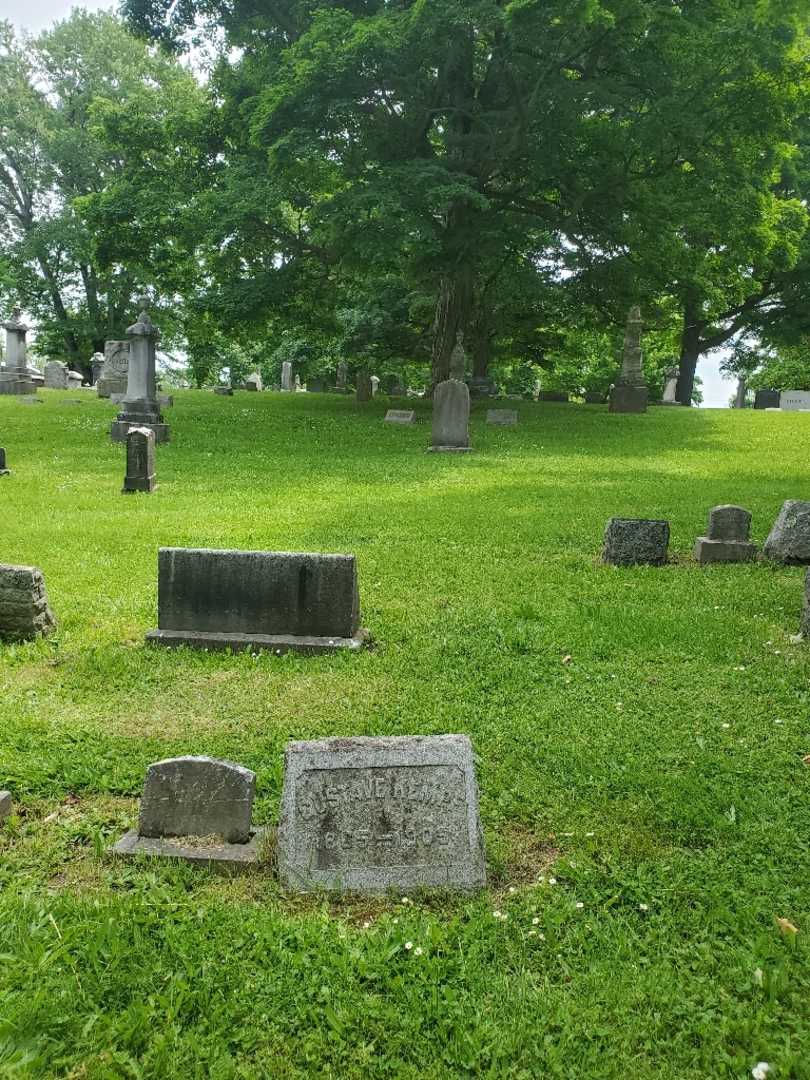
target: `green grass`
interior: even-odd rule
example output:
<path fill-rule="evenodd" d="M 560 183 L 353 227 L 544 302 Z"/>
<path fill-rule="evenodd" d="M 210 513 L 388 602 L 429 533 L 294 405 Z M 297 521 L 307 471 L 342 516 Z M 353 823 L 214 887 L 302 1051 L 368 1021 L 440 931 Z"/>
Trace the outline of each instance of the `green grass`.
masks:
<path fill-rule="evenodd" d="M 632 1078 L 745 1077 L 763 1059 L 776 1079 L 810 1077 L 810 767 L 810 646 L 789 643 L 798 627 L 803 571 L 766 564 L 699 569 L 689 555 L 711 505 L 735 501 L 754 512 L 754 538 L 761 543 L 784 498 L 808 498 L 809 420 L 805 415 L 657 409 L 643 416 L 609 416 L 602 408 L 521 404 L 518 430 L 487 429 L 477 408 L 472 421 L 475 455 L 429 455 L 426 405 L 415 428 L 383 426 L 383 401 L 360 408 L 341 396 L 178 393 L 169 417 L 173 442 L 158 449 L 158 489 L 152 496 L 122 496 L 123 451 L 106 437 L 114 408 L 90 395 L 49 392 L 40 406 L 0 397 L 0 434 L 13 474 L 0 480 L 0 560 L 42 567 L 60 631 L 48 642 L 0 647 L 0 786 L 12 789 L 19 813 L 0 830 L 0 1078 L 170 1078 Z M 195 752 L 231 758 L 257 771 L 257 822 L 277 820 L 283 746 L 291 737 L 468 732 L 476 749 L 491 887 L 480 897 L 333 901 L 284 898 L 269 868 L 234 882 L 180 866 L 113 864 L 105 850 L 132 823 L 146 765 L 157 758 Z M 378 647 L 361 655 L 313 658 L 210 654 L 146 649 L 143 635 L 156 624 L 157 549 L 161 544 L 357 553 L 364 620 Z M 597 560 L 604 523 L 611 514 L 669 518 L 673 562 L 664 569 L 604 569 Z M 800 928 L 797 935 L 779 933 L 777 916 Z"/>

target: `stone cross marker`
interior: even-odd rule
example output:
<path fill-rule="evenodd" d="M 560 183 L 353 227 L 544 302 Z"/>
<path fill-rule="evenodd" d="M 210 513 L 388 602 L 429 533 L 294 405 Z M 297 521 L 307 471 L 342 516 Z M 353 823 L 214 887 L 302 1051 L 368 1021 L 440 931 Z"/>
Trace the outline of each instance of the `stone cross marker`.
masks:
<path fill-rule="evenodd" d="M 0 564 L 0 639 L 11 641 L 27 640 L 50 634 L 55 628 L 56 623 L 49 606 L 42 572 L 37 567 Z"/>
<path fill-rule="evenodd" d="M 697 539 L 694 554 L 698 562 L 702 564 L 751 561 L 756 555 L 756 546 L 749 541 L 751 513 L 741 507 L 732 505 L 722 505 L 713 508 L 710 512 L 706 535 Z"/>
<path fill-rule="evenodd" d="M 159 628 L 147 634 L 147 641 L 168 646 L 186 645 L 208 649 L 265 649 L 280 653 L 291 651 L 314 653 L 361 649 L 368 633 L 360 627 L 359 596 L 355 556 L 345 555 L 169 548 L 159 550 L 158 617 Z"/>
<path fill-rule="evenodd" d="M 280 879 L 288 889 L 304 892 L 319 888 L 372 892 L 429 887 L 475 890 L 485 885 L 485 866 L 472 747 L 465 735 L 370 738 L 334 738 L 311 742 L 291 742 L 286 749 L 278 850 Z"/>
<path fill-rule="evenodd" d="M 388 423 L 403 425 L 410 425 L 415 423 L 415 412 L 412 410 L 394 410 L 390 409 L 386 412 L 384 420 Z"/>
<path fill-rule="evenodd" d="M 154 433 L 151 428 L 132 427 L 126 435 L 126 473 L 122 493 L 149 492 L 155 491 L 155 440 Z"/>
<path fill-rule="evenodd" d="M 648 391 L 642 371 L 642 351 L 641 344 L 642 326 L 641 311 L 638 306 L 632 306 L 629 311 L 626 328 L 621 372 L 611 393 L 609 411 L 631 413 L 646 412 L 648 403 Z"/>
<path fill-rule="evenodd" d="M 798 565 L 810 564 L 810 501 L 789 500 L 784 503 L 764 545 L 763 553 L 766 558 L 782 563 Z"/>
<path fill-rule="evenodd" d="M 515 427 L 518 423 L 518 414 L 516 410 L 498 409 L 493 410 L 488 410 L 486 414 L 486 423 L 493 426 L 510 427 Z"/>
<path fill-rule="evenodd" d="M 139 302 L 141 310 L 137 320 L 126 332 L 131 342 L 130 346 L 126 394 L 121 403 L 121 410 L 112 425 L 111 434 L 112 441 L 123 442 L 130 427 L 150 427 L 154 433 L 156 443 L 168 442 L 170 434 L 168 425 L 164 422 L 157 396 L 156 379 L 156 344 L 161 335 L 148 313 L 148 297 L 142 297 Z"/>
<path fill-rule="evenodd" d="M 281 368 L 281 388 L 282 392 L 292 392 L 294 388 L 293 375 L 293 367 L 291 361 L 283 361 Z"/>
<path fill-rule="evenodd" d="M 10 475 L 10 471 L 7 467 L 6 460 L 6 452 L 4 448 L 0 447 L 0 476 Z"/>
<path fill-rule="evenodd" d="M 619 566 L 629 566 L 644 564 L 660 566 L 666 564 L 670 530 L 669 522 L 661 520 L 611 518 L 608 522 L 605 531 L 602 558 L 604 563 Z"/>
<path fill-rule="evenodd" d="M 187 756 L 157 762 L 148 767 L 140 808 L 138 828 L 126 834 L 112 849 L 118 855 L 152 854 L 225 867 L 238 867 L 258 859 L 258 844 L 262 831 L 252 828 L 251 820 L 256 778 L 254 772 L 231 762 L 204 757 Z"/>

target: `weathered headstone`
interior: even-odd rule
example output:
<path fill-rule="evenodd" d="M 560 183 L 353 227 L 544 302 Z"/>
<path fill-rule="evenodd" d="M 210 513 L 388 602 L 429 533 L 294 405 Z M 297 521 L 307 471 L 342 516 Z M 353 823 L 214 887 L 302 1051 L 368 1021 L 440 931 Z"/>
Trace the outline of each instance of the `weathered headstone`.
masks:
<path fill-rule="evenodd" d="M 360 403 L 364 403 L 372 399 L 373 393 L 373 386 L 371 376 L 365 371 L 361 371 L 357 373 L 356 384 L 356 401 Z"/>
<path fill-rule="evenodd" d="M 154 432 L 149 428 L 130 428 L 126 437 L 126 473 L 122 493 L 144 492 L 151 493 L 155 488 L 155 447 Z"/>
<path fill-rule="evenodd" d="M 81 373 L 74 370 L 69 370 L 66 372 L 67 388 L 73 390 L 79 389 L 82 385 L 83 381 L 83 376 Z"/>
<path fill-rule="evenodd" d="M 676 399 L 677 386 L 679 375 L 679 367 L 673 366 L 665 370 L 665 384 L 661 404 L 669 406 L 678 406 L 682 404 Z"/>
<path fill-rule="evenodd" d="M 644 564 L 660 566 L 666 564 L 670 531 L 669 522 L 661 520 L 610 518 L 605 529 L 602 557 L 604 563 L 620 566 L 629 566 Z"/>
<path fill-rule="evenodd" d="M 609 411 L 615 413 L 637 413 L 646 412 L 648 403 L 648 390 L 643 376 L 641 339 L 642 327 L 641 311 L 638 306 L 632 306 L 629 311 L 626 328 L 621 371 L 611 392 Z"/>
<path fill-rule="evenodd" d="M 415 412 L 412 410 L 394 410 L 390 409 L 386 412 L 384 420 L 388 423 L 403 425 L 412 425 L 415 421 Z"/>
<path fill-rule="evenodd" d="M 465 452 L 471 450 L 469 436 L 470 397 L 468 388 L 464 382 L 452 378 L 437 385 L 434 391 L 432 419 L 432 444 L 429 449 L 434 452 Z"/>
<path fill-rule="evenodd" d="M 754 404 L 754 410 L 778 409 L 780 402 L 780 395 L 779 391 L 771 389 L 763 389 L 755 391 Z"/>
<path fill-rule="evenodd" d="M 261 374 L 257 371 L 249 375 L 245 380 L 244 386 L 246 391 L 259 392 L 263 390 L 263 383 Z"/>
<path fill-rule="evenodd" d="M 221 396 L 233 396 L 234 392 L 232 387 L 229 385 L 222 385 L 214 387 L 214 393 Z"/>
<path fill-rule="evenodd" d="M 486 423 L 493 426 L 510 427 L 515 427 L 518 423 L 518 414 L 516 410 L 499 409 L 495 410 L 488 410 L 486 414 Z"/>
<path fill-rule="evenodd" d="M 489 376 L 473 376 L 467 381 L 471 399 L 492 398 L 498 396 L 498 388 L 494 379 Z"/>
<path fill-rule="evenodd" d="M 810 411 L 810 391 L 789 390 L 781 392 L 779 405 L 782 411 Z"/>
<path fill-rule="evenodd" d="M 97 384 L 103 370 L 105 359 L 104 354 L 96 351 L 92 356 L 90 362 L 92 386 Z"/>
<path fill-rule="evenodd" d="M 253 828 L 251 820 L 256 778 L 252 771 L 230 762 L 204 757 L 187 756 L 154 763 L 148 767 L 140 806 L 138 827 L 125 835 L 112 849 L 115 854 L 125 856 L 144 854 L 180 859 L 221 869 L 237 870 L 258 860 L 260 842 L 264 830 Z"/>
<path fill-rule="evenodd" d="M 584 395 L 584 404 L 604 404 L 607 400 L 607 394 L 595 391 L 587 391 Z"/>
<path fill-rule="evenodd" d="M 55 619 L 48 605 L 46 589 L 42 573 L 37 567 L 4 564 L 0 564 L 0 640 L 15 641 L 29 640 L 50 634 L 55 628 Z"/>
<path fill-rule="evenodd" d="M 20 307 L 14 307 L 10 320 L 3 324 L 6 332 L 5 366 L 0 372 L 0 394 L 11 395 L 31 395 L 36 393 L 36 383 L 33 377 L 33 370 L 28 367 L 26 337 L 28 327 L 22 321 L 22 313 Z M 42 377 L 37 373 L 40 382 Z"/>
<path fill-rule="evenodd" d="M 379 377 L 375 375 L 371 375 L 370 379 L 371 385 L 371 393 L 373 398 L 378 393 L 379 389 L 380 381 Z"/>
<path fill-rule="evenodd" d="M 98 397 L 111 398 L 115 395 L 126 395 L 127 390 L 130 347 L 130 341 L 105 341 L 104 361 L 96 383 Z"/>
<path fill-rule="evenodd" d="M 10 471 L 7 467 L 6 460 L 6 452 L 4 448 L 0 447 L 0 476 L 10 475 Z"/>
<path fill-rule="evenodd" d="M 756 557 L 756 546 L 749 540 L 751 517 L 751 513 L 743 508 L 735 505 L 720 505 L 710 510 L 706 535 L 697 539 L 694 554 L 700 564 L 739 562 L 750 561 Z"/>
<path fill-rule="evenodd" d="M 4 790 L 0 792 L 0 823 L 11 815 L 13 807 L 11 792 Z"/>
<path fill-rule="evenodd" d="M 68 388 L 67 365 L 59 361 L 52 360 L 45 363 L 44 372 L 44 384 L 45 388 L 62 390 Z"/>
<path fill-rule="evenodd" d="M 778 562 L 797 565 L 810 564 L 810 501 L 788 500 L 783 505 L 771 530 L 763 548 L 763 555 L 767 558 Z"/>
<path fill-rule="evenodd" d="M 306 389 L 308 393 L 325 393 L 327 390 L 326 380 L 320 377 L 307 378 Z"/>
<path fill-rule="evenodd" d="M 282 392 L 292 392 L 294 388 L 293 373 L 293 367 L 291 361 L 283 361 L 281 367 L 281 388 Z"/>
<path fill-rule="evenodd" d="M 465 735 L 436 735 L 432 736 L 332 738 L 311 742 L 290 742 L 286 748 L 278 852 L 280 880 L 287 889 L 304 892 L 319 889 L 372 892 L 397 891 L 426 887 L 472 890 L 485 886 L 485 866 L 472 747 Z"/>
<path fill-rule="evenodd" d="M 804 638 L 810 639 L 810 567 L 805 574 L 804 593 L 804 600 L 800 628 L 800 632 Z"/>
<path fill-rule="evenodd" d="M 157 398 L 156 377 L 156 344 L 161 334 L 152 321 L 147 309 L 149 301 L 146 295 L 139 300 L 141 309 L 138 319 L 126 332 L 130 339 L 127 391 L 121 403 L 121 409 L 111 428 L 112 441 L 123 442 L 130 427 L 150 427 L 154 433 L 156 443 L 168 442 L 170 435 L 169 427 L 164 421 Z"/>
<path fill-rule="evenodd" d="M 343 555 L 172 548 L 159 549 L 158 628 L 146 635 L 149 642 L 169 646 L 187 645 L 210 650 L 268 649 L 277 653 L 288 652 L 316 653 L 359 649 L 367 639 L 367 632 L 360 628 L 359 596 L 355 556 Z"/>

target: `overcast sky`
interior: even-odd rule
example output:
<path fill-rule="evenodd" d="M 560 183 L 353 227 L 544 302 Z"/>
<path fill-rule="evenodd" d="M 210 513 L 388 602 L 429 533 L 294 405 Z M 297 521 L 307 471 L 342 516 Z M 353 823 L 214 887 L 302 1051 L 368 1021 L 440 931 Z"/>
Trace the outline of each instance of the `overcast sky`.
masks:
<path fill-rule="evenodd" d="M 101 10 L 117 7 L 117 3 L 112 3 L 107 0 L 84 0 L 82 4 L 75 5 L 66 0 L 0 0 L 0 17 L 8 19 L 18 27 L 37 32 L 55 21 L 66 17 L 73 6 L 80 6 L 87 10 Z M 719 359 L 710 358 L 701 360 L 698 372 L 703 381 L 704 403 L 710 407 L 726 407 L 734 389 L 734 383 L 721 379 L 719 373 Z"/>

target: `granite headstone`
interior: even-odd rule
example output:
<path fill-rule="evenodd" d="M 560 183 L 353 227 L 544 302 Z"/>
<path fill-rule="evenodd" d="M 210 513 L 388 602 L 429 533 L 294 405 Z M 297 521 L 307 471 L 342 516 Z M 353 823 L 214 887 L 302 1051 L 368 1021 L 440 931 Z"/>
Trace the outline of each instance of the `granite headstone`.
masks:
<path fill-rule="evenodd" d="M 631 566 L 641 564 L 660 566 L 666 564 L 670 530 L 669 522 L 662 520 L 612 518 L 608 521 L 605 531 L 602 558 L 606 564 L 621 566 Z"/>
<path fill-rule="evenodd" d="M 410 425 L 415 423 L 415 412 L 412 410 L 396 410 L 390 409 L 386 412 L 384 422 L 401 425 Z"/>
<path fill-rule="evenodd" d="M 749 539 L 751 516 L 750 512 L 739 506 L 727 504 L 715 507 L 710 511 L 706 535 L 697 539 L 694 554 L 700 564 L 739 562 L 750 561 L 756 557 L 756 547 Z"/>
<path fill-rule="evenodd" d="M 21 641 L 49 635 L 55 628 L 55 619 L 48 605 L 47 593 L 42 573 L 37 567 L 0 564 L 0 639 L 10 641 Z"/>
<path fill-rule="evenodd" d="M 154 432 L 149 428 L 130 428 L 126 437 L 126 473 L 122 493 L 144 492 L 149 494 L 155 490 L 155 443 Z"/>
<path fill-rule="evenodd" d="M 788 500 L 783 505 L 764 545 L 763 554 L 766 558 L 782 563 L 798 565 L 810 564 L 810 501 Z"/>

